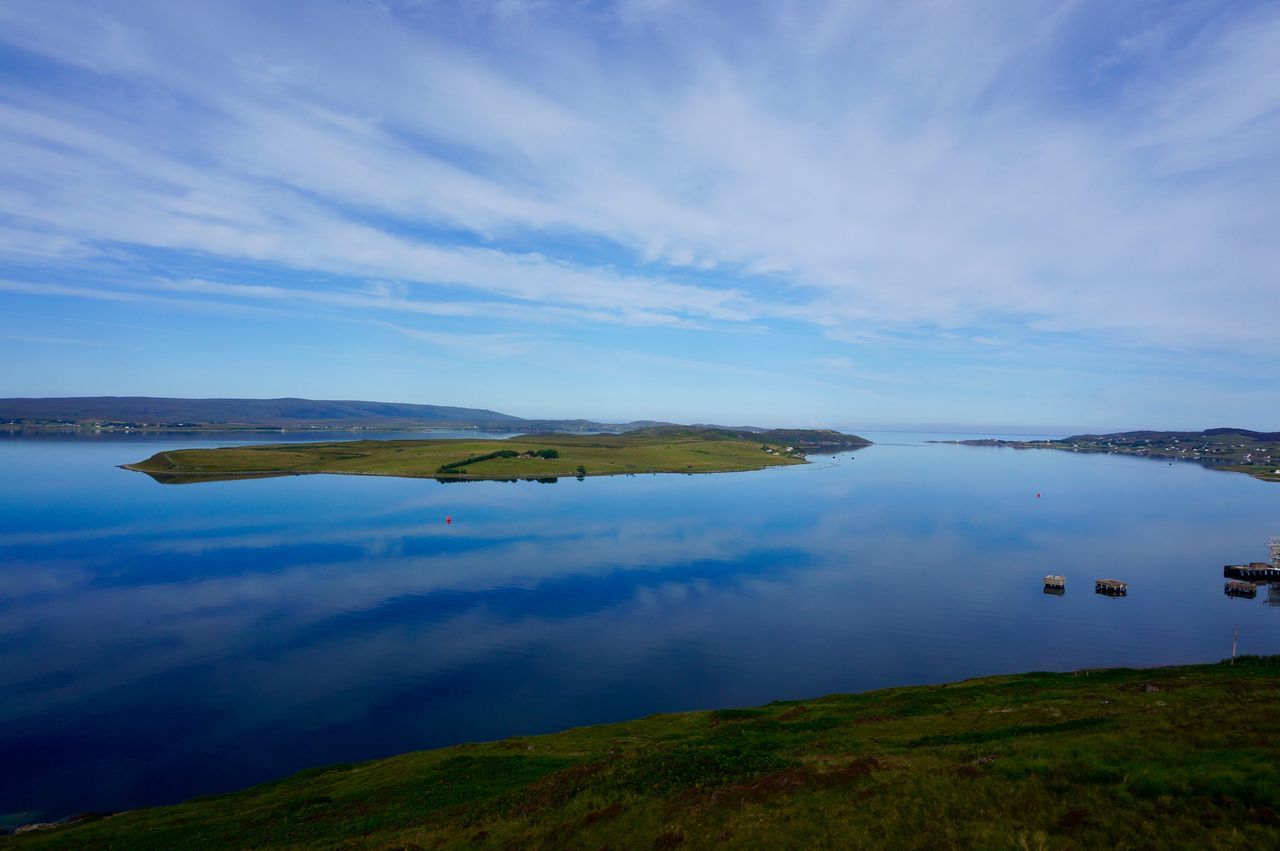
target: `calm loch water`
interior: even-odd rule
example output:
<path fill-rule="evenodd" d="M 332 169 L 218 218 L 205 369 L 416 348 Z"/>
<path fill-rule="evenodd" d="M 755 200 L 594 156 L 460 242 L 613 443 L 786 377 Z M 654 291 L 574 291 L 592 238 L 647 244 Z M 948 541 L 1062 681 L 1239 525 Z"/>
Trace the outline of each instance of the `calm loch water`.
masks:
<path fill-rule="evenodd" d="M 932 445 L 922 436 L 867 433 L 878 445 L 804 467 L 712 476 L 645 476 L 536 483 L 466 483 L 326 475 L 167 487 L 113 466 L 198 440 L 139 436 L 115 439 L 0 438 L 0 818 L 10 822 L 171 802 L 264 781 L 305 767 L 676 710 L 721 707 L 1023 670 L 1214 661 L 1230 654 L 1232 631 L 1239 628 L 1241 652 L 1280 653 L 1280 606 L 1223 596 L 1223 563 L 1264 559 L 1267 538 L 1280 533 L 1280 485 L 1147 459 Z M 1127 599 L 1096 597 L 1091 582 L 1105 576 L 1130 581 Z M 1042 594 L 1040 578 L 1065 573 L 1069 588 L 1062 598 Z"/>

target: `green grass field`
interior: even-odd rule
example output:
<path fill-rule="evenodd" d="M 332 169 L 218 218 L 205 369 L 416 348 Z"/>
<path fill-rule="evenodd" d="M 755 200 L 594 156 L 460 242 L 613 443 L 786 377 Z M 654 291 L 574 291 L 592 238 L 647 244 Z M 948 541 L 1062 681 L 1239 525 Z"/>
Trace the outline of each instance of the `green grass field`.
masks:
<path fill-rule="evenodd" d="M 135 811 L 0 840 L 2 849 L 73 848 L 152 849 L 199 848 L 706 848 L 1137 848 L 1255 849 L 1280 847 L 1280 749 L 1274 727 L 1280 705 L 1280 656 L 1205 666 L 1020 675 L 773 704 L 764 707 L 656 716 L 632 722 L 414 753 L 375 762 L 319 768 L 251 789 L 164 808 Z"/>
<path fill-rule="evenodd" d="M 482 479 L 547 478 L 579 475 L 579 466 L 587 476 L 651 473 L 703 473 L 754 470 L 770 466 L 805 463 L 801 456 L 780 451 L 786 448 L 772 443 L 773 454 L 762 449 L 766 441 L 702 429 L 677 430 L 663 429 L 612 435 L 579 435 L 551 434 L 523 436 L 499 442 L 486 440 L 374 440 L 233 447 L 164 451 L 126 468 L 148 473 L 161 482 L 172 483 L 312 473 L 335 473 L 458 479 Z M 558 458 L 528 457 L 492 458 L 458 466 L 459 462 L 501 451 L 524 453 L 555 449 Z"/>

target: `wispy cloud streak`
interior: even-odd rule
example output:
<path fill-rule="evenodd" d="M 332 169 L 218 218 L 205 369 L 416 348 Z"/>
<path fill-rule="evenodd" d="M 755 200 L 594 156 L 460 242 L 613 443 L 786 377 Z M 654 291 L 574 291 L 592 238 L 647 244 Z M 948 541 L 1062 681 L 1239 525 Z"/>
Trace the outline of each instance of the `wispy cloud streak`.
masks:
<path fill-rule="evenodd" d="M 30 269 L 90 269 L 72 288 L 46 287 L 46 295 L 119 299 L 144 288 L 236 303 L 294 303 L 439 320 L 466 315 L 501 322 L 709 329 L 800 323 L 832 340 L 858 340 L 908 329 L 973 329 L 974 345 L 1013 334 L 1089 334 L 1115 345 L 1276 352 L 1276 335 L 1240 315 L 1280 312 L 1280 243 L 1271 235 L 1280 207 L 1280 10 L 1269 4 L 940 3 L 920 6 L 865 2 L 702 4 L 616 2 L 547 10 L 540 4 L 313 3 L 305 16 L 253 3 L 0 4 L 0 39 L 7 51 L 0 82 L 0 259 L 14 279 L 35 280 Z M 238 280 L 218 264 L 254 267 L 260 281 Z M 369 281 L 393 281 L 403 292 L 374 294 Z"/>

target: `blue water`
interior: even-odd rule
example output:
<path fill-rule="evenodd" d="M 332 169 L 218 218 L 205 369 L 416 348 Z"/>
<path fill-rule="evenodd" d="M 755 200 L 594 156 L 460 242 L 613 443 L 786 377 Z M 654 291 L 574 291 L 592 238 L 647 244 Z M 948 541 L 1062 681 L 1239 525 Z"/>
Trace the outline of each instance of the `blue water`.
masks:
<path fill-rule="evenodd" d="M 1280 607 L 1223 596 L 1223 563 L 1264 558 L 1267 538 L 1280 532 L 1280 484 L 1148 459 L 926 444 L 941 435 L 868 434 L 878 445 L 806 466 L 739 474 L 567 479 L 554 483 L 442 483 L 388 478 L 315 476 L 172 486 L 114 467 L 167 448 L 229 437 L 0 438 L 0 818 L 15 821 L 166 803 L 246 786 L 310 766 L 677 710 L 730 706 L 1024 670 L 1215 661 L 1230 654 L 1233 629 L 1240 629 L 1240 652 L 1280 653 Z M 1091 593 L 1100 576 L 1129 580 L 1130 596 L 1111 600 Z M 1048 572 L 1069 577 L 1065 597 L 1044 595 L 1040 580 Z"/>

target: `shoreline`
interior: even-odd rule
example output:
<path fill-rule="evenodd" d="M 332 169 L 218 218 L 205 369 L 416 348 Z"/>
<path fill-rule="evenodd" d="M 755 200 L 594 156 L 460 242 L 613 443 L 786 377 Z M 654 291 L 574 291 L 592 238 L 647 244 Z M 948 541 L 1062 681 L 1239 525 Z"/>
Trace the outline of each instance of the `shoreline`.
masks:
<path fill-rule="evenodd" d="M 1122 456 L 1174 463 L 1190 464 L 1218 472 L 1241 473 L 1263 482 L 1280 482 L 1280 469 L 1269 465 L 1258 467 L 1235 464 L 1216 464 L 1202 458 L 1189 458 L 1178 455 L 1153 452 L 1126 451 L 1122 449 L 1086 446 L 1058 445 L 1052 442 L 1036 441 L 1011 441 L 999 439 L 976 439 L 972 440 L 947 440 L 925 441 L 932 444 L 1024 450 L 1044 449 L 1085 454 Z"/>
<path fill-rule="evenodd" d="M 1280 839 L 1280 747 L 1270 737 L 1270 717 L 1280 685 L 1280 656 L 1247 656 L 1214 664 L 1023 673 L 769 703 L 763 706 L 660 714 L 633 720 L 409 753 L 378 760 L 322 766 L 237 791 L 111 814 L 83 814 L 0 839 L 0 848 L 126 847 L 436 847 L 468 844 L 484 847 L 705 847 L 737 842 L 770 847 L 972 845 L 1009 846 L 1029 837 L 1087 847 L 1123 846 L 1139 836 L 1153 846 L 1266 847 Z"/>
<path fill-rule="evenodd" d="M 776 470 L 815 463 L 806 458 L 798 464 L 774 464 L 761 467 L 689 471 L 675 470 L 620 471 L 614 472 L 588 472 L 580 476 L 575 473 L 553 475 L 499 476 L 480 476 L 468 474 L 450 476 L 435 474 L 391 473 L 359 471 L 324 470 L 306 471 L 238 471 L 234 473 L 187 473 L 175 474 L 183 478 L 213 481 L 230 481 L 267 478 L 331 475 L 432 480 L 443 482 L 511 482 L 524 481 L 535 482 L 548 480 L 637 476 L 644 475 L 709 475 Z M 135 464 L 119 464 L 116 468 L 145 474 L 155 478 L 166 474 L 143 469 Z"/>
<path fill-rule="evenodd" d="M 162 450 L 143 460 L 119 465 L 123 469 L 143 473 L 163 484 L 197 483 L 287 475 L 329 473 L 435 479 L 439 481 L 549 480 L 572 477 L 728 472 L 743 472 L 809 463 L 805 455 L 852 451 L 872 444 L 861 437 L 828 431 L 794 430 L 748 433 L 716 429 L 679 427 L 639 430 L 622 434 L 565 435 L 557 433 L 527 434 L 500 441 L 456 437 L 280 443 Z"/>

